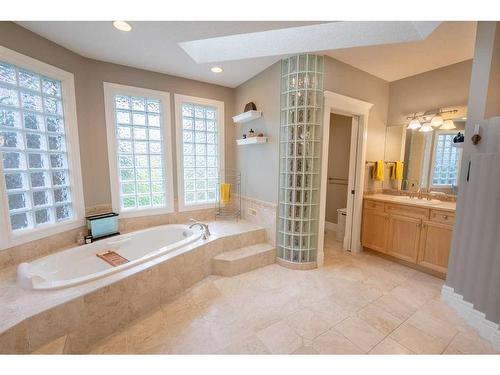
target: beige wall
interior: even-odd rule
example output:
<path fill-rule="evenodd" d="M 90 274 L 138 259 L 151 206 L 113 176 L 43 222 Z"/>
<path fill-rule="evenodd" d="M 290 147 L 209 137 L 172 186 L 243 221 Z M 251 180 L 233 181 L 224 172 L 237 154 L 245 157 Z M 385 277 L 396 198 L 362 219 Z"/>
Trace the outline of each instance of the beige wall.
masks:
<path fill-rule="evenodd" d="M 77 111 L 84 195 L 86 207 L 107 204 L 111 204 L 111 199 L 105 122 L 103 90 L 103 82 L 110 82 L 169 92 L 202 97 L 224 101 L 225 105 L 225 131 L 226 143 L 231 145 L 234 141 L 233 126 L 232 122 L 234 93 L 234 89 L 177 77 L 84 58 L 21 27 L 11 22 L 0 22 L 0 45 L 73 73 L 75 77 L 75 83 Z M 230 146 L 226 152 L 226 166 L 232 166 L 234 158 L 233 150 Z M 173 105 L 174 95 L 171 95 L 171 121 L 174 126 Z M 176 173 L 174 151 L 174 182 Z"/>
<path fill-rule="evenodd" d="M 385 133 L 389 103 L 389 83 L 368 73 L 341 62 L 329 57 L 325 57 L 325 69 L 324 88 L 329 91 L 359 99 L 373 104 L 370 114 L 368 124 L 368 138 L 366 156 L 367 160 L 372 160 L 383 159 L 384 155 Z"/>
<path fill-rule="evenodd" d="M 491 64 L 489 84 L 488 90 L 488 94 L 486 106 L 486 113 L 485 118 L 489 118 L 493 117 L 500 116 L 500 29 L 498 21 L 497 24 Z"/>
<path fill-rule="evenodd" d="M 236 88 L 235 114 L 241 112 L 245 103 L 253 100 L 256 104 L 258 109 L 263 111 L 263 117 L 248 124 L 234 125 L 236 134 L 240 137 L 242 133 L 247 132 L 251 127 L 270 136 L 270 143 L 256 146 L 242 146 L 236 147 L 236 160 L 243 177 L 243 194 L 251 198 L 276 203 L 278 199 L 278 175 L 279 143 L 280 105 L 280 64 L 277 63 L 267 69 Z M 367 159 L 383 159 L 389 94 L 389 83 L 358 69 L 346 64 L 325 56 L 324 61 L 324 89 L 373 103 L 374 105 L 371 111 L 368 126 Z M 368 187 L 373 185 L 370 179 L 366 179 Z"/>
<path fill-rule="evenodd" d="M 251 198 L 268 202 L 277 203 L 278 199 L 279 141 L 280 119 L 280 86 L 281 64 L 278 62 L 236 88 L 235 95 L 234 115 L 243 112 L 245 104 L 252 101 L 263 114 L 261 118 L 245 124 L 233 124 L 235 138 L 241 138 L 243 133 L 247 133 L 252 128 L 256 133 L 263 132 L 268 138 L 268 143 L 256 145 L 236 146 L 233 140 L 231 144 L 235 149 L 236 162 L 242 176 L 242 194 Z"/>
<path fill-rule="evenodd" d="M 389 126 L 402 124 L 409 121 L 406 118 L 409 114 L 439 108 L 444 108 L 450 106 L 466 106 L 468 101 L 472 60 L 469 60 L 455 64 L 406 78 L 391 82 L 390 86 L 388 119 L 387 123 Z"/>
<path fill-rule="evenodd" d="M 327 185 L 326 208 L 326 212 L 325 221 L 333 223 L 337 223 L 337 209 L 346 208 L 347 204 L 347 194 L 348 188 L 347 183 L 349 175 L 350 145 L 351 139 L 352 117 L 331 113 L 329 126 L 330 128 L 328 158 L 328 178 L 336 178 L 335 183 L 328 181 Z"/>
<path fill-rule="evenodd" d="M 485 314 L 487 319 L 500 324 L 500 295 L 497 290 L 500 283 L 500 240 L 498 226 L 500 215 L 498 195 L 500 191 L 500 172 L 497 164 L 479 167 L 478 162 L 488 163 L 488 156 L 498 152 L 498 140 L 500 136 L 500 126 L 494 126 L 484 121 L 489 87 L 495 77 L 491 75 L 493 56 L 498 53 L 495 38 L 500 27 L 499 22 L 478 22 L 474 58 L 472 69 L 468 107 L 468 116 L 465 131 L 465 140 L 461 167 L 460 186 L 457 204 L 456 220 L 454 228 L 452 247 L 449 261 L 446 285 L 451 287 L 476 309 Z M 476 124 L 482 124 L 482 140 L 477 146 L 469 142 Z M 468 165 L 472 159 L 470 174 L 471 180 L 467 183 Z"/>

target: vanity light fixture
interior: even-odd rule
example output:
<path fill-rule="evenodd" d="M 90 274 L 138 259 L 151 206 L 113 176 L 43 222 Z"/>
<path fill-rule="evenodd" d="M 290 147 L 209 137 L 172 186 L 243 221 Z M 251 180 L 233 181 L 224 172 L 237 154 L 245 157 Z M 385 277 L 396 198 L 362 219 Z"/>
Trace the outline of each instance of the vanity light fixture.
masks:
<path fill-rule="evenodd" d="M 222 68 L 217 66 L 213 66 L 210 70 L 214 73 L 219 73 L 223 72 L 223 69 Z"/>
<path fill-rule="evenodd" d="M 456 127 L 452 119 L 446 119 L 443 124 L 440 128 L 440 130 L 451 130 L 456 129 Z"/>
<path fill-rule="evenodd" d="M 443 125 L 444 121 L 441 115 L 438 112 L 431 120 L 430 125 L 433 127 L 439 127 Z"/>
<path fill-rule="evenodd" d="M 113 26 L 117 29 L 121 31 L 127 31 L 127 32 L 132 30 L 132 26 L 128 23 L 124 21 L 113 21 Z"/>
<path fill-rule="evenodd" d="M 426 122 L 428 123 L 424 123 L 419 130 L 419 132 L 430 132 L 434 130 L 430 123 Z"/>
<path fill-rule="evenodd" d="M 420 129 L 422 125 L 421 125 L 420 121 L 416 118 L 415 118 L 411 120 L 407 128 L 407 129 L 412 130 Z"/>

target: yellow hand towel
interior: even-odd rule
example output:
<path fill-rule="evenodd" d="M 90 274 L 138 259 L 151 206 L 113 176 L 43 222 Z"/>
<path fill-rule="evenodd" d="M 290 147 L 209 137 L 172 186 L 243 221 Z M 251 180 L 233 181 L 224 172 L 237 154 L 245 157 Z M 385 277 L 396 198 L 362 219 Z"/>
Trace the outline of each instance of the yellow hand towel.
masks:
<path fill-rule="evenodd" d="M 403 162 L 401 161 L 395 161 L 393 165 L 391 171 L 391 179 L 394 180 L 402 180 L 403 178 Z"/>
<path fill-rule="evenodd" d="M 384 181 L 384 162 L 381 160 L 379 160 L 375 162 L 375 163 L 372 170 L 372 178 L 376 181 Z"/>
<path fill-rule="evenodd" d="M 231 198 L 230 194 L 231 188 L 231 184 L 225 183 L 221 183 L 220 186 L 220 196 L 221 202 L 225 204 L 229 203 Z"/>

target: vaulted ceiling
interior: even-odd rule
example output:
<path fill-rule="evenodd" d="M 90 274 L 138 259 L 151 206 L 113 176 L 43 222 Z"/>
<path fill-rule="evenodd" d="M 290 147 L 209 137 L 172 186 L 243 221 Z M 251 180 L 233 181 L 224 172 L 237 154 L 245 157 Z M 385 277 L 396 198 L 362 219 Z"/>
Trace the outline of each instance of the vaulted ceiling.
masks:
<path fill-rule="evenodd" d="M 72 22 L 37 21 L 33 22 L 17 22 L 22 26 L 85 57 L 232 87 L 236 87 L 285 56 L 293 53 L 316 52 L 330 56 L 388 81 L 395 80 L 472 58 L 475 36 L 475 22 L 291 22 L 285 21 L 267 22 L 231 22 L 199 21 L 129 22 L 133 27 L 132 32 L 122 32 L 115 29 L 109 21 Z M 209 68 L 215 65 L 220 66 L 225 70 L 218 74 L 212 73 Z"/>

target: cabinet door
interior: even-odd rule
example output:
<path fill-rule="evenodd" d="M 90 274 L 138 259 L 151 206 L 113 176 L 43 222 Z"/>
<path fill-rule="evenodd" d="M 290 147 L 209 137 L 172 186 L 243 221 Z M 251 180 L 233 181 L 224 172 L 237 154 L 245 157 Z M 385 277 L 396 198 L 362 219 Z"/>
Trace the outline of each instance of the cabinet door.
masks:
<path fill-rule="evenodd" d="M 397 215 L 389 215 L 389 231 L 387 252 L 388 254 L 406 261 L 417 263 L 421 225 L 421 219 L 414 218 Z"/>
<path fill-rule="evenodd" d="M 388 215 L 383 211 L 371 209 L 363 209 L 362 234 L 362 245 L 370 249 L 382 252 L 386 252 L 387 224 Z"/>
<path fill-rule="evenodd" d="M 450 253 L 453 229 L 452 226 L 429 222 L 423 222 L 421 244 L 418 259 L 418 264 L 443 273 L 447 273 L 448 258 Z"/>

